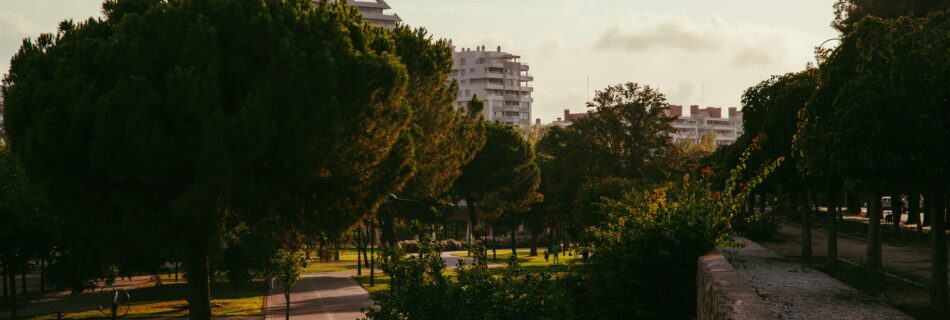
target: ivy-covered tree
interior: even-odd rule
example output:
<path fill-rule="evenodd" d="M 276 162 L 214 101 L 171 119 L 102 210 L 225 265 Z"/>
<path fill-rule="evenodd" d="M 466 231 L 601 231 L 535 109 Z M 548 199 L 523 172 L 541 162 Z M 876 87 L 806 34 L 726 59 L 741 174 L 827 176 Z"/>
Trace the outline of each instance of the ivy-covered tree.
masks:
<path fill-rule="evenodd" d="M 327 225 L 353 223 L 355 212 L 371 212 L 389 192 L 404 182 L 413 144 L 406 132 L 411 112 L 405 101 L 406 73 L 384 31 L 364 26 L 356 10 L 338 2 L 299 0 L 232 1 L 220 0 L 181 1 L 139 0 L 115 0 L 104 3 L 105 17 L 77 23 L 63 22 L 57 34 L 46 34 L 26 43 L 13 58 L 9 75 L 4 80 L 5 120 L 13 150 L 22 160 L 27 173 L 44 191 L 69 222 L 79 228 L 107 224 L 113 227 L 103 231 L 119 244 L 128 234 L 114 231 L 148 223 L 158 239 L 181 239 L 190 290 L 190 318 L 209 319 L 208 254 L 225 220 L 250 222 L 268 219 L 291 221 L 319 221 Z"/>
<path fill-rule="evenodd" d="M 757 143 L 760 147 L 749 160 L 752 167 L 779 157 L 786 159 L 766 181 L 760 189 L 785 192 L 795 201 L 794 206 L 800 206 L 803 219 L 802 250 L 802 260 L 808 264 L 811 259 L 811 215 L 808 209 L 806 191 L 807 184 L 797 167 L 799 158 L 793 150 L 793 140 L 798 128 L 798 114 L 813 95 L 817 86 L 818 70 L 810 66 L 803 71 L 773 77 L 747 89 L 742 96 L 743 112 L 743 135 L 737 139 L 735 150 Z M 828 226 L 829 234 L 828 248 L 829 256 L 835 257 L 836 247 L 836 222 L 833 215 L 829 214 Z"/>
<path fill-rule="evenodd" d="M 947 179 L 950 175 L 950 168 L 944 159 L 950 148 L 945 142 L 950 138 L 950 115 L 945 111 L 950 99 L 946 85 L 950 80 L 950 60 L 945 59 L 950 49 L 950 13 L 940 12 L 921 18 L 903 17 L 896 19 L 865 18 L 842 38 L 840 46 L 833 51 L 822 65 L 818 91 L 803 113 L 802 151 L 808 172 L 818 175 L 829 174 L 860 180 L 879 196 L 883 183 L 898 183 L 924 186 L 926 206 L 933 210 L 931 237 L 933 242 L 932 273 L 932 304 L 938 312 L 946 312 L 947 288 L 947 260 L 943 217 Z M 880 266 L 879 210 L 870 210 L 867 266 L 873 274 Z"/>

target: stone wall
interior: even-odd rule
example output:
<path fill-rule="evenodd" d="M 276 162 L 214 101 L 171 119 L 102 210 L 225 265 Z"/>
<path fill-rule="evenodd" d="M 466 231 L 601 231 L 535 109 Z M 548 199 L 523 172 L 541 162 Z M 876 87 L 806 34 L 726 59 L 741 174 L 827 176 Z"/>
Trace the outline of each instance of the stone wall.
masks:
<path fill-rule="evenodd" d="M 729 319 L 740 320 L 779 319 L 778 315 L 772 312 L 765 303 L 738 273 L 720 252 L 714 252 L 699 258 L 697 274 L 697 320 L 724 320 Z"/>

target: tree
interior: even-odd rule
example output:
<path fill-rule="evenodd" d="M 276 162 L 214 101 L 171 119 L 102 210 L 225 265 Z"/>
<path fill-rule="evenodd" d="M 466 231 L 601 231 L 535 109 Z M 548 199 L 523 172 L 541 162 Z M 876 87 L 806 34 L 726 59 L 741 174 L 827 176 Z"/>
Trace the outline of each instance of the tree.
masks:
<path fill-rule="evenodd" d="M 537 145 L 542 173 L 541 191 L 545 196 L 543 210 L 550 216 L 553 223 L 567 228 L 575 236 L 586 228 L 598 224 L 598 219 L 574 219 L 574 215 L 580 213 L 590 214 L 590 208 L 575 208 L 579 204 L 583 204 L 600 196 L 587 194 L 585 198 L 579 199 L 578 191 L 588 185 L 611 181 L 625 180 L 632 186 L 647 186 L 665 181 L 669 177 L 685 171 L 686 164 L 684 154 L 672 141 L 670 134 L 675 130 L 672 126 L 673 117 L 666 114 L 668 105 L 663 94 L 648 86 L 641 86 L 632 82 L 608 87 L 596 93 L 594 102 L 587 106 L 593 108 L 588 117 L 577 121 L 568 128 L 554 127 L 544 131 Z M 588 218 L 595 218 L 597 215 L 584 215 Z"/>
<path fill-rule="evenodd" d="M 835 13 L 835 18 L 832 23 L 832 26 L 843 34 L 846 34 L 855 29 L 855 24 L 865 17 L 871 16 L 888 19 L 894 19 L 902 16 L 915 15 L 919 17 L 925 16 L 930 12 L 937 12 L 950 8 L 950 1 L 944 0 L 905 0 L 901 1 L 883 0 L 837 0 L 834 5 Z"/>
<path fill-rule="evenodd" d="M 31 243 L 35 240 L 34 235 L 44 228 L 43 224 L 49 222 L 43 216 L 46 205 L 42 195 L 28 179 L 21 166 L 6 144 L 0 141 L 0 221 L 4 222 L 0 226 L 0 261 L 3 265 L 5 278 L 3 279 L 5 288 L 9 280 L 9 297 L 11 301 L 11 318 L 16 318 L 17 304 L 17 287 L 15 279 L 18 267 L 24 265 L 29 257 L 28 252 Z M 27 290 L 23 285 L 22 290 Z"/>
<path fill-rule="evenodd" d="M 596 92 L 592 103 L 587 104 L 589 108 L 594 108 L 596 114 L 574 123 L 568 130 L 576 130 L 592 144 L 595 153 L 593 158 L 604 175 L 611 175 L 638 180 L 649 180 L 658 181 L 669 177 L 671 164 L 679 160 L 670 135 L 676 130 L 671 126 L 674 118 L 665 112 L 670 108 L 664 95 L 657 90 L 648 86 L 641 86 L 636 83 L 630 82 L 612 86 Z"/>
<path fill-rule="evenodd" d="M 143 224 L 161 232 L 158 238 L 172 240 L 181 235 L 190 290 L 190 318 L 209 319 L 208 256 L 211 242 L 218 237 L 225 219 L 251 222 L 277 218 L 289 224 L 298 221 L 319 221 L 328 226 L 352 224 L 356 215 L 374 210 L 387 194 L 405 180 L 407 159 L 393 154 L 411 155 L 412 139 L 404 134 L 411 114 L 404 102 L 406 69 L 392 54 L 392 44 L 381 30 L 363 26 L 356 10 L 338 2 L 284 1 L 187 1 L 119 0 L 104 3 L 105 19 L 61 23 L 59 32 L 25 42 L 11 62 L 10 72 L 4 80 L 5 120 L 13 150 L 22 159 L 27 174 L 41 187 L 69 222 L 79 227 L 112 224 L 103 234 L 123 239 L 129 235 L 114 231 Z"/>
<path fill-rule="evenodd" d="M 423 28 L 414 29 L 401 25 L 389 32 L 395 45 L 395 53 L 406 67 L 408 78 L 406 101 L 412 111 L 413 116 L 407 132 L 412 138 L 414 147 L 411 156 L 413 167 L 412 175 L 404 187 L 390 191 L 404 198 L 418 200 L 415 206 L 399 206 L 403 210 L 383 209 L 382 216 L 383 237 L 386 244 L 393 245 L 396 241 L 393 230 L 396 217 L 434 220 L 430 212 L 449 200 L 449 189 L 462 173 L 461 168 L 473 159 L 476 153 L 484 144 L 484 120 L 480 113 L 473 113 L 455 106 L 457 95 L 457 84 L 447 78 L 452 69 L 452 48 L 445 39 L 434 41 Z"/>
<path fill-rule="evenodd" d="M 473 238 L 477 240 L 480 234 L 478 225 L 480 208 L 496 215 L 524 210 L 532 203 L 542 199 L 537 191 L 540 181 L 540 172 L 534 160 L 535 154 L 533 148 L 517 130 L 509 125 L 497 122 L 487 123 L 485 134 L 486 139 L 485 146 L 476 155 L 474 159 L 463 168 L 463 173 L 455 183 L 456 190 L 466 200 L 473 232 Z"/>
<path fill-rule="evenodd" d="M 946 312 L 947 272 L 943 211 L 946 183 L 950 170 L 943 158 L 950 151 L 944 142 L 950 139 L 950 117 L 945 109 L 950 96 L 945 84 L 950 82 L 950 64 L 945 57 L 950 50 L 950 37 L 945 36 L 950 28 L 950 14 L 941 11 L 922 18 L 903 17 L 892 20 L 865 18 L 842 38 L 840 46 L 833 51 L 822 65 L 818 91 L 803 112 L 802 150 L 808 171 L 820 174 L 833 173 L 838 176 L 860 180 L 871 191 L 876 193 L 877 202 L 884 183 L 893 183 L 925 186 L 927 206 L 935 210 L 933 215 L 932 304 L 936 312 Z M 878 231 L 879 218 L 873 210 L 869 225 L 868 270 L 874 274 L 880 266 L 880 242 Z"/>
<path fill-rule="evenodd" d="M 290 320 L 290 309 L 291 299 L 290 294 L 292 289 L 300 277 L 307 262 L 302 251 L 284 248 L 277 251 L 271 261 L 271 268 L 269 275 L 282 284 L 282 289 L 285 299 L 285 319 Z"/>
<path fill-rule="evenodd" d="M 743 135 L 737 139 L 736 148 L 746 147 L 757 142 L 761 148 L 750 158 L 750 165 L 755 166 L 779 157 L 786 159 L 766 181 L 761 190 L 782 190 L 790 195 L 790 198 L 799 200 L 792 206 L 799 206 L 803 217 L 802 258 L 805 263 L 811 263 L 811 215 L 808 209 L 806 190 L 807 184 L 798 169 L 799 157 L 792 149 L 795 134 L 798 130 L 798 114 L 813 95 L 817 86 L 818 69 L 809 66 L 803 71 L 773 77 L 747 89 L 742 96 L 743 109 Z M 828 227 L 830 240 L 828 243 L 829 261 L 836 261 L 836 221 L 833 214 L 829 214 Z"/>

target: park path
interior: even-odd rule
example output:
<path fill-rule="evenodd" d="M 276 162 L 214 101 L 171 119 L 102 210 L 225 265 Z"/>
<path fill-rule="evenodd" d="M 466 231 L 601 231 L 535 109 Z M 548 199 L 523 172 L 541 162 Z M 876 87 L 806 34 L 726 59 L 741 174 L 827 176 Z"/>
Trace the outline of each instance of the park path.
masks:
<path fill-rule="evenodd" d="M 292 319 L 323 320 L 345 320 L 360 319 L 366 315 L 360 310 L 373 305 L 373 301 L 366 290 L 352 278 L 356 273 L 352 270 L 343 271 L 306 274 L 297 283 L 291 292 L 291 299 L 290 314 Z M 266 299 L 266 319 L 285 319 L 285 300 L 279 284 L 269 294 Z M 465 251 L 455 251 L 453 252 L 442 252 L 441 256 L 447 268 L 457 268 L 460 261 L 464 261 L 468 266 L 472 264 L 472 258 L 454 256 L 451 254 Z M 489 267 L 497 267 L 503 265 L 495 263 L 489 263 Z"/>
<path fill-rule="evenodd" d="M 885 271 L 920 283 L 928 283 L 930 278 L 930 245 L 882 243 L 882 266 Z M 793 257 L 799 257 L 801 252 L 801 239 L 802 229 L 801 225 L 783 222 L 775 236 L 785 241 L 759 241 L 761 245 L 786 256 Z M 866 257 L 867 240 L 845 234 L 839 234 L 837 243 L 839 259 L 852 264 L 864 264 Z M 827 257 L 827 232 L 821 228 L 812 228 L 813 257 Z"/>
<path fill-rule="evenodd" d="M 336 320 L 343 320 L 360 319 L 366 315 L 360 309 L 371 306 L 373 302 L 367 291 L 360 286 L 352 277 L 355 274 L 351 271 L 342 271 L 338 272 L 330 272 L 307 274 L 300 279 L 291 291 L 291 300 L 290 311 L 291 319 Z M 285 319 L 285 302 L 281 287 L 277 285 L 269 294 L 266 301 L 266 319 Z"/>

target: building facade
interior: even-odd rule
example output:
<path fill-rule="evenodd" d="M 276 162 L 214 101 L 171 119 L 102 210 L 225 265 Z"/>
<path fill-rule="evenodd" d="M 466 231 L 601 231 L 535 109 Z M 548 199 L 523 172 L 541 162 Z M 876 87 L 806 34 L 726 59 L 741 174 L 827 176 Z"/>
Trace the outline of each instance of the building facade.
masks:
<path fill-rule="evenodd" d="M 458 82 L 459 88 L 457 102 L 458 106 L 466 106 L 475 95 L 484 102 L 484 115 L 487 120 L 495 120 L 513 125 L 523 132 L 530 130 L 533 98 L 531 96 L 533 89 L 530 85 L 534 78 L 528 74 L 529 66 L 521 62 L 519 56 L 504 52 L 498 47 L 493 51 L 486 51 L 484 46 L 473 48 L 465 48 L 453 52 L 453 68 L 450 77 Z"/>
<path fill-rule="evenodd" d="M 728 145 L 734 143 L 743 132 L 743 125 L 742 112 L 733 107 L 728 109 L 728 118 L 722 118 L 722 108 L 710 107 L 701 109 L 698 105 L 690 106 L 690 116 L 684 116 L 682 105 L 672 105 L 666 110 L 667 115 L 678 117 L 672 124 L 676 132 L 670 134 L 674 141 L 680 141 L 687 140 L 694 143 L 699 143 L 702 137 L 711 132 L 715 134 L 716 145 Z M 583 113 L 571 113 L 569 109 L 564 109 L 564 117 L 559 117 L 551 123 L 544 126 L 555 126 L 564 127 L 572 125 L 576 121 L 595 114 L 590 111 Z M 540 118 L 536 122 L 540 124 Z"/>
<path fill-rule="evenodd" d="M 385 13 L 385 10 L 392 9 L 385 0 L 371 0 L 367 1 L 347 0 L 346 1 L 350 6 L 355 7 L 360 11 L 364 19 L 376 24 L 390 29 L 395 27 L 398 22 L 402 21 L 400 17 L 395 13 L 389 14 Z"/>
<path fill-rule="evenodd" d="M 678 131 L 672 135 L 675 141 L 686 140 L 690 141 L 694 143 L 698 143 L 702 137 L 709 133 L 714 133 L 716 137 L 715 140 L 718 145 L 728 145 L 734 143 L 743 132 L 743 127 L 742 112 L 738 110 L 734 107 L 728 108 L 728 118 L 723 118 L 722 112 L 722 108 L 711 107 L 701 108 L 697 105 L 691 105 L 689 116 L 683 116 L 683 106 L 677 105 L 671 105 L 667 112 L 669 115 L 678 117 L 673 123 L 673 127 Z"/>

